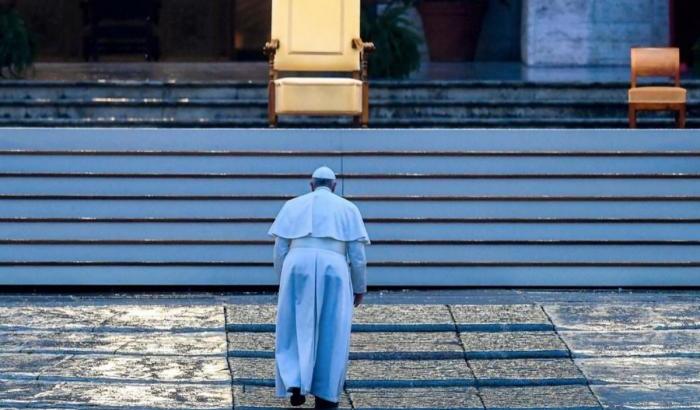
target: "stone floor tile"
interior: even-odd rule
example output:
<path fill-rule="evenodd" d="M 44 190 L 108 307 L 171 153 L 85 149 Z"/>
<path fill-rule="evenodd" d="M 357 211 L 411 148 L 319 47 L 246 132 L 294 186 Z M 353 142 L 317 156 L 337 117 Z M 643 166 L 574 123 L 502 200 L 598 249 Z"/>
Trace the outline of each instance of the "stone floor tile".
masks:
<path fill-rule="evenodd" d="M 456 323 L 461 324 L 541 324 L 550 325 L 551 323 L 539 305 L 531 304 L 491 305 L 481 305 L 453 304 L 450 308 L 454 316 Z"/>
<path fill-rule="evenodd" d="M 41 374 L 52 369 L 57 365 L 62 364 L 69 359 L 70 355 L 52 354 L 33 354 L 11 353 L 0 354 L 0 378 L 36 378 Z"/>
<path fill-rule="evenodd" d="M 435 385 L 469 385 L 474 383 L 474 377 L 466 362 L 462 359 L 456 360 L 351 360 L 348 367 L 347 382 L 347 387 L 391 387 L 397 385 L 417 387 Z"/>
<path fill-rule="evenodd" d="M 481 358 L 484 354 L 486 358 L 498 356 L 502 354 L 506 357 L 514 358 L 520 357 L 524 354 L 533 357 L 559 357 L 567 354 L 567 349 L 555 332 L 463 332 L 459 336 L 464 345 L 464 347 L 468 358 Z M 551 352 L 558 353 L 556 354 L 548 354 Z"/>
<path fill-rule="evenodd" d="M 274 324 L 276 321 L 276 316 L 277 306 L 273 304 L 252 304 L 248 305 L 226 305 L 226 324 Z"/>
<path fill-rule="evenodd" d="M 104 323 L 118 311 L 112 306 L 99 305 L 93 306 L 88 305 L 72 306 L 21 306 L 0 306 L 0 330 L 10 331 L 15 330 L 89 330 Z"/>
<path fill-rule="evenodd" d="M 574 357 L 626 356 L 683 356 L 700 357 L 700 330 L 669 330 L 667 331 L 639 331 L 621 332 L 563 331 L 559 333 L 570 349 Z"/>
<path fill-rule="evenodd" d="M 606 408 L 638 410 L 647 409 L 700 409 L 700 384 L 667 384 L 643 385 L 637 384 L 635 385 L 592 385 L 591 388 L 602 404 Z"/>
<path fill-rule="evenodd" d="M 229 357 L 228 362 L 231 374 L 234 384 L 269 384 L 274 381 L 275 375 L 275 362 L 273 358 L 259 358 L 237 357 Z M 257 382 L 250 382 L 254 380 Z"/>
<path fill-rule="evenodd" d="M 601 303 L 578 303 L 576 304 L 548 304 L 543 306 L 559 330 L 608 331 L 656 330 L 677 329 L 700 329 L 700 304 L 685 303 L 681 304 L 667 303 L 660 304 L 646 303 L 619 303 L 615 304 Z"/>
<path fill-rule="evenodd" d="M 445 325 L 452 327 L 454 324 L 447 306 L 442 304 L 429 304 L 425 305 L 413 304 L 394 304 L 390 305 L 370 304 L 362 304 L 354 310 L 353 321 L 354 324 L 420 324 Z"/>
<path fill-rule="evenodd" d="M 436 410 L 449 409 L 461 410 L 484 409 L 475 388 L 471 387 L 429 387 L 427 388 L 360 388 L 348 389 L 348 393 L 355 409 L 371 410 L 376 409 L 432 409 Z"/>
<path fill-rule="evenodd" d="M 229 385 L 170 384 L 156 383 L 101 383 L 79 382 L 52 383 L 52 388 L 29 397 L 18 400 L 33 408 L 106 409 L 144 409 L 149 410 L 174 409 L 231 410 L 233 402 Z"/>
<path fill-rule="evenodd" d="M 665 358 L 625 357 L 613 358 L 609 357 L 596 359 L 575 359 L 576 363 L 590 381 L 596 384 L 669 384 L 700 383 L 700 358 Z"/>
<path fill-rule="evenodd" d="M 104 325 L 107 328 L 128 328 L 136 330 L 153 331 L 163 330 L 172 331 L 198 331 L 205 330 L 224 331 L 224 311 L 222 306 L 212 305 L 189 305 L 185 306 L 171 305 L 120 305 L 114 307 L 116 314 L 108 319 Z"/>
<path fill-rule="evenodd" d="M 243 410 L 248 409 L 253 409 L 302 408 L 313 408 L 315 399 L 312 394 L 307 395 L 305 405 L 297 407 L 291 407 L 287 397 L 275 397 L 275 389 L 272 387 L 241 385 L 233 385 L 234 408 Z M 351 406 L 346 393 L 343 392 L 339 399 L 339 408 L 344 409 L 350 409 Z"/>
<path fill-rule="evenodd" d="M 536 384 L 540 385 L 553 384 L 567 384 L 578 383 L 585 384 L 585 379 L 574 363 L 568 359 L 528 359 L 506 360 L 471 360 L 470 365 L 477 379 L 481 385 L 515 385 Z"/>
<path fill-rule="evenodd" d="M 578 410 L 587 409 L 600 409 L 599 405 L 587 386 L 539 386 L 537 387 L 503 387 L 493 388 L 489 387 L 480 389 L 481 396 L 487 409 L 574 409 Z"/>
<path fill-rule="evenodd" d="M 275 333 L 271 332 L 227 332 L 228 347 L 229 351 L 274 351 L 275 345 Z"/>
<path fill-rule="evenodd" d="M 40 380 L 51 381 L 74 380 L 87 382 L 110 381 L 136 382 L 140 381 L 208 383 L 212 384 L 229 382 L 229 374 L 226 360 L 222 357 L 170 356 L 102 356 L 76 355 L 41 374 Z"/>
<path fill-rule="evenodd" d="M 118 349 L 117 353 L 122 354 L 161 355 L 197 356 L 204 355 L 211 355 L 226 356 L 226 340 L 223 332 L 191 332 L 184 333 L 162 332 L 151 332 L 146 336 L 139 334 L 121 334 L 121 341 L 126 342 Z"/>
<path fill-rule="evenodd" d="M 356 354 L 380 353 L 380 355 L 374 354 L 371 358 L 377 358 L 382 355 L 389 357 L 393 355 L 398 357 L 405 356 L 432 358 L 442 357 L 463 358 L 463 351 L 459 338 L 455 332 L 352 332 L 351 337 L 351 355 Z"/>

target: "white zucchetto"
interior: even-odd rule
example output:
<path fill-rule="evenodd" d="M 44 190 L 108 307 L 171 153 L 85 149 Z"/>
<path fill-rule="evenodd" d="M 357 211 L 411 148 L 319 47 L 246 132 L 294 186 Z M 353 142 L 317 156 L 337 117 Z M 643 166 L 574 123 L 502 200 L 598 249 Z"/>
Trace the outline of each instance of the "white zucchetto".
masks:
<path fill-rule="evenodd" d="M 329 167 L 325 166 L 321 166 L 314 171 L 312 175 L 312 178 L 326 179 L 335 180 L 336 176 L 334 172 Z"/>

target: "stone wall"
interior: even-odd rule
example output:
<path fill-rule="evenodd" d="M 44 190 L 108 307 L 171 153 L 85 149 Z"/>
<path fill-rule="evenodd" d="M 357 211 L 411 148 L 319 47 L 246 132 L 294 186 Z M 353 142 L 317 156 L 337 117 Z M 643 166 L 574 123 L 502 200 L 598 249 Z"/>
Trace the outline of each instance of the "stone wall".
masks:
<path fill-rule="evenodd" d="M 525 0 L 523 5 L 522 44 L 522 59 L 525 64 L 535 66 L 625 65 L 629 63 L 629 48 L 635 46 L 665 46 L 669 44 L 669 0 Z"/>

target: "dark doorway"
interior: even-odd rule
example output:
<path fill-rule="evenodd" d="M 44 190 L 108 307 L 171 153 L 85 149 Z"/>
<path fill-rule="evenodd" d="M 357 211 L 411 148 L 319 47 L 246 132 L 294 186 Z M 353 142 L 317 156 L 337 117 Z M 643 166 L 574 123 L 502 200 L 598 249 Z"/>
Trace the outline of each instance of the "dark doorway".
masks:
<path fill-rule="evenodd" d="M 680 48 L 681 61 L 697 70 L 700 65 L 700 50 L 698 50 L 700 37 L 700 1 L 696 0 L 671 0 L 671 40 L 673 45 Z"/>

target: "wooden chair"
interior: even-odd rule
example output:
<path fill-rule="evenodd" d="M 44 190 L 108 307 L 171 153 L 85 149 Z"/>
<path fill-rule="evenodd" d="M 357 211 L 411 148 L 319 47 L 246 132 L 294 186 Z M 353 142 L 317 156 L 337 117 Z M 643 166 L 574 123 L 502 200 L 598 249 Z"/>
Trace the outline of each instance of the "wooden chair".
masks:
<path fill-rule="evenodd" d="M 367 126 L 369 118 L 367 68 L 367 54 L 374 50 L 374 44 L 360 40 L 360 0 L 272 0 L 272 17 L 271 40 L 264 45 L 264 53 L 269 57 L 269 76 L 268 91 L 269 95 L 268 118 L 271 128 L 277 125 L 279 115 L 351 115 L 355 125 Z M 278 77 L 281 72 L 335 72 L 352 74 L 352 77 Z"/>
<path fill-rule="evenodd" d="M 636 128 L 637 111 L 647 110 L 652 111 L 675 111 L 677 127 L 685 128 L 686 114 L 686 104 L 687 94 L 686 89 L 680 87 L 680 61 L 678 48 L 631 48 L 631 87 L 628 92 L 629 112 L 629 128 Z M 637 76 L 656 76 L 673 77 L 675 86 L 637 86 Z"/>

